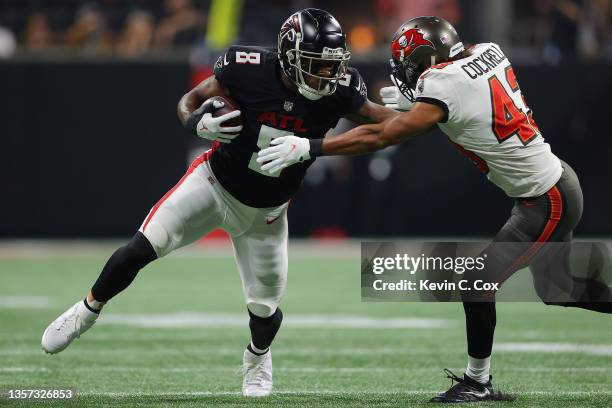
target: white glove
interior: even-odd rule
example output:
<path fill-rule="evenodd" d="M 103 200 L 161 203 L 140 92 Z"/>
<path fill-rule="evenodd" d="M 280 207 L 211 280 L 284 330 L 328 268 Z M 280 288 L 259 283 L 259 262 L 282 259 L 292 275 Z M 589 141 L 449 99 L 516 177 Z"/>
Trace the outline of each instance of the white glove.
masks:
<path fill-rule="evenodd" d="M 412 108 L 413 103 L 401 93 L 398 86 L 400 82 L 391 74 L 391 80 L 395 85 L 387 87 L 380 88 L 380 95 L 385 106 L 391 109 L 402 111 L 408 111 Z"/>
<path fill-rule="evenodd" d="M 278 173 L 287 166 L 310 159 L 310 143 L 309 139 L 295 136 L 284 136 L 273 139 L 270 147 L 263 149 L 258 152 L 257 163 L 264 163 L 260 169 L 270 174 Z"/>
<path fill-rule="evenodd" d="M 212 141 L 218 141 L 222 143 L 230 143 L 235 138 L 236 138 L 243 127 L 242 125 L 230 127 L 225 127 L 221 126 L 222 123 L 230 119 L 240 116 L 241 112 L 238 110 L 213 118 L 212 113 L 205 113 L 197 124 L 196 129 L 198 136 Z M 215 100 L 212 105 L 215 109 L 219 109 L 225 106 L 223 102 Z"/>

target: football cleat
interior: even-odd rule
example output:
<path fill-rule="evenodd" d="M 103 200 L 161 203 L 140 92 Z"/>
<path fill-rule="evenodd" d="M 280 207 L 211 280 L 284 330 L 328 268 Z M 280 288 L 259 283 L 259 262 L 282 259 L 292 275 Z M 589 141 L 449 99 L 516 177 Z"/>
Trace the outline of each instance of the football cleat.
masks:
<path fill-rule="evenodd" d="M 444 369 L 447 377 L 451 379 L 451 388 L 447 391 L 439 394 L 431 399 L 430 402 L 443 403 L 462 403 L 488 401 L 513 401 L 514 397 L 496 392 L 493 389 L 490 377 L 488 382 L 484 384 L 480 383 L 464 374 L 463 378 L 458 377 L 448 369 Z"/>
<path fill-rule="evenodd" d="M 46 353 L 53 354 L 58 353 L 66 348 L 71 342 L 89 329 L 95 322 L 99 315 L 87 309 L 83 300 L 80 300 L 49 325 L 43 334 L 41 344 L 43 349 Z"/>
<path fill-rule="evenodd" d="M 273 384 L 272 375 L 272 359 L 270 350 L 262 355 L 257 355 L 246 349 L 243 358 L 243 381 L 242 394 L 246 397 L 263 397 L 271 394 Z"/>

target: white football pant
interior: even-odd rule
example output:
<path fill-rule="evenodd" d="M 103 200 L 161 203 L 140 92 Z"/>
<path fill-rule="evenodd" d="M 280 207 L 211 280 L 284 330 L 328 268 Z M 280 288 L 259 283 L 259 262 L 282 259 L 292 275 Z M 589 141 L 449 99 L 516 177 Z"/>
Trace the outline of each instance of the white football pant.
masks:
<path fill-rule="evenodd" d="M 272 208 L 254 208 L 243 204 L 230 195 L 220 184 L 213 174 L 208 161 L 210 150 L 194 161 L 184 176 L 151 210 L 139 230 L 145 235 L 160 258 L 174 250 L 194 242 L 214 229 L 221 228 L 231 236 L 236 260 L 243 286 L 243 291 L 247 306 L 251 312 L 260 317 L 267 317 L 272 315 L 278 306 L 285 289 L 288 265 L 287 250 L 288 229 L 287 214 L 288 203 Z"/>

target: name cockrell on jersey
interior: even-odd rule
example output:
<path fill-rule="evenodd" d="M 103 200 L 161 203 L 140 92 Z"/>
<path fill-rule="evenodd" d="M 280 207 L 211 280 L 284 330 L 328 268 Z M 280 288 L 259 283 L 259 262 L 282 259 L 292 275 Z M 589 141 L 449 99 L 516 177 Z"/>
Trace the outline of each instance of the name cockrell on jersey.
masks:
<path fill-rule="evenodd" d="M 416 100 L 436 104 L 442 108 L 446 116 L 439 126 L 457 148 L 475 162 L 487 178 L 503 190 L 509 197 L 536 197 L 546 193 L 560 178 L 562 170 L 560 161 L 551 151 L 531 117 L 531 111 L 526 104 L 509 61 L 496 43 L 482 43 L 474 46 L 469 57 L 437 65 L 424 72 L 418 80 L 416 88 Z"/>
<path fill-rule="evenodd" d="M 243 115 L 244 127 L 240 135 L 230 144 L 215 145 L 210 161 L 213 172 L 225 189 L 244 204 L 259 208 L 278 206 L 288 201 L 298 189 L 308 168 L 314 160 L 310 160 L 287 168 L 278 174 L 271 176 L 262 172 L 260 164 L 256 162 L 257 152 L 261 149 L 267 147 L 273 138 L 293 134 L 311 139 L 321 139 L 329 129 L 335 127 L 339 118 L 359 110 L 367 98 L 367 88 L 358 71 L 349 67 L 344 79 L 340 80 L 335 93 L 315 101 L 308 100 L 302 96 L 287 89 L 281 81 L 281 72 L 276 49 L 256 47 L 232 46 L 215 62 L 214 73 L 217 80 L 228 89 L 232 97 L 236 100 Z"/>

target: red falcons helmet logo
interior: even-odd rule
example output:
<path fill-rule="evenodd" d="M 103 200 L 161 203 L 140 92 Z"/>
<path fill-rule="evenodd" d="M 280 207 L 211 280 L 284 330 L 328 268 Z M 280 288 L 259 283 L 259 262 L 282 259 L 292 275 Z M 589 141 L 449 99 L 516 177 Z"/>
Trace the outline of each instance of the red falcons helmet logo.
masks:
<path fill-rule="evenodd" d="M 294 41 L 296 33 L 301 33 L 301 29 L 300 22 L 298 14 L 294 14 L 287 19 L 284 23 L 281 28 L 280 34 L 280 38 L 288 37 L 289 41 Z"/>
<path fill-rule="evenodd" d="M 391 47 L 393 58 L 397 60 L 402 60 L 409 57 L 416 49 L 422 46 L 430 47 L 435 50 L 434 44 L 430 40 L 425 39 L 424 34 L 419 28 L 411 28 L 400 35 L 392 42 Z"/>

